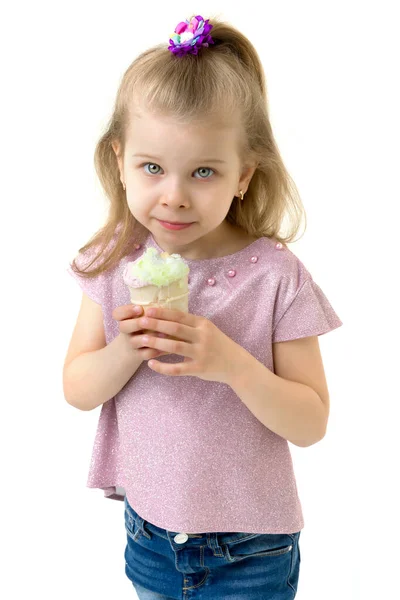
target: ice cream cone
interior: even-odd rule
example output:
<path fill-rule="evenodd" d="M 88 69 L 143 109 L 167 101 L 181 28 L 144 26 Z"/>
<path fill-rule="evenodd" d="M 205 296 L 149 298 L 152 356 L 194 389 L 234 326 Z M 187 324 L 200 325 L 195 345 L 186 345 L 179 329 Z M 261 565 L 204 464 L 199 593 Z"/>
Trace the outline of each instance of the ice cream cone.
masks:
<path fill-rule="evenodd" d="M 145 307 L 154 306 L 180 310 L 188 313 L 188 277 L 189 269 L 187 265 L 178 254 L 170 255 L 166 252 L 159 254 L 153 247 L 146 251 L 144 256 L 133 262 L 127 264 L 124 271 L 124 280 L 129 289 L 131 303 Z"/>
<path fill-rule="evenodd" d="M 168 285 L 162 286 L 148 285 L 141 287 L 129 287 L 130 295 L 130 299 L 132 303 L 146 307 L 155 306 L 180 310 L 188 313 L 188 277 L 186 276 Z"/>

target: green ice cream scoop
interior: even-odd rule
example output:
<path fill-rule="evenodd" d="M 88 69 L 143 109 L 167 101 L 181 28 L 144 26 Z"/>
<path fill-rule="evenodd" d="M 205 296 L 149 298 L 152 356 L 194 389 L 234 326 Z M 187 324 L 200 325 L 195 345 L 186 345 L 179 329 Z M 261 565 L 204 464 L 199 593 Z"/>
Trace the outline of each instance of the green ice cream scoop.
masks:
<path fill-rule="evenodd" d="M 189 274 L 189 268 L 180 255 L 178 254 L 159 253 L 155 248 L 148 248 L 144 254 L 137 260 L 126 265 L 123 275 L 124 282 L 129 286 L 134 287 L 139 287 L 146 285 L 166 286 L 176 281 Z"/>

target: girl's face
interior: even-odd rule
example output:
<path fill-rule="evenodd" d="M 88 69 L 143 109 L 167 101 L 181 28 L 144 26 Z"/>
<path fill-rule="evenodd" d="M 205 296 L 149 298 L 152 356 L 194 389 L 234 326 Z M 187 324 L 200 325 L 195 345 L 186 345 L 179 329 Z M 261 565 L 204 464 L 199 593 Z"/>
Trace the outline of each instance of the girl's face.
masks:
<path fill-rule="evenodd" d="M 160 247 L 170 253 L 178 253 L 189 259 L 207 258 L 215 255 L 215 249 L 229 245 L 235 228 L 224 221 L 234 197 L 241 190 L 246 191 L 256 167 L 242 170 L 238 153 L 240 132 L 237 126 L 215 123 L 181 125 L 171 117 L 142 113 L 132 116 L 124 157 L 119 156 L 118 145 L 114 147 L 118 160 L 122 180 L 126 185 L 126 193 L 129 209 L 136 220 L 149 230 Z M 188 228 L 178 229 L 167 228 L 162 222 L 191 224 Z"/>

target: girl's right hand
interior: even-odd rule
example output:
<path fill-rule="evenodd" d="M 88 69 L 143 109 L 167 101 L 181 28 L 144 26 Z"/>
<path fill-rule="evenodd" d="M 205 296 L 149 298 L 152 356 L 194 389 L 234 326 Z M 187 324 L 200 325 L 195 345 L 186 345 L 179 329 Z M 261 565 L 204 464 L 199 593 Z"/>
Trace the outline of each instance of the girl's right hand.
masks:
<path fill-rule="evenodd" d="M 139 305 L 130 304 L 116 307 L 112 313 L 112 317 L 119 322 L 119 330 L 127 339 L 129 344 L 143 360 L 146 360 L 169 354 L 168 352 L 160 351 L 155 349 L 142 346 L 138 348 L 138 338 L 149 330 L 138 329 L 137 319 L 143 315 L 143 308 Z M 164 334 L 152 331 L 151 334 L 161 337 L 169 337 Z M 140 308 L 140 312 L 136 313 L 133 311 L 136 307 Z"/>

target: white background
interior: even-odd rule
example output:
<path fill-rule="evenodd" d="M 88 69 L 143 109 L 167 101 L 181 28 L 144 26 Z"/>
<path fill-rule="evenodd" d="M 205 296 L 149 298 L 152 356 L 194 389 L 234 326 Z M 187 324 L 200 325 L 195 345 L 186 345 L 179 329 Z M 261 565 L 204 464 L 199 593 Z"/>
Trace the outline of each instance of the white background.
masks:
<path fill-rule="evenodd" d="M 92 447 L 100 409 L 86 413 L 69 406 L 62 395 L 62 366 L 80 303 L 80 288 L 66 272 L 70 260 L 104 221 L 107 204 L 93 167 L 94 147 L 110 114 L 121 76 L 137 54 L 153 44 L 167 42 L 177 23 L 193 14 L 217 14 L 242 30 L 256 46 L 266 71 L 272 127 L 286 165 L 298 186 L 309 220 L 305 236 L 289 248 L 303 261 L 345 325 L 319 339 L 331 398 L 331 413 L 327 437 L 308 449 L 290 445 L 306 523 L 300 539 L 301 563 L 298 600 L 360 600 L 396 597 L 400 498 L 395 490 L 399 473 L 398 426 L 398 371 L 399 301 L 396 291 L 399 268 L 399 54 L 398 21 L 395 17 L 396 2 L 249 1 L 232 6 L 232 1 L 172 2 L 76 1 L 63 2 L 15 2 L 2 6 L 1 65 L 1 101 L 2 309 L 1 529 L 2 561 L 1 593 L 4 598 L 82 599 L 135 598 L 135 593 L 124 572 L 125 537 L 122 502 L 103 499 L 102 491 L 85 488 Z"/>

